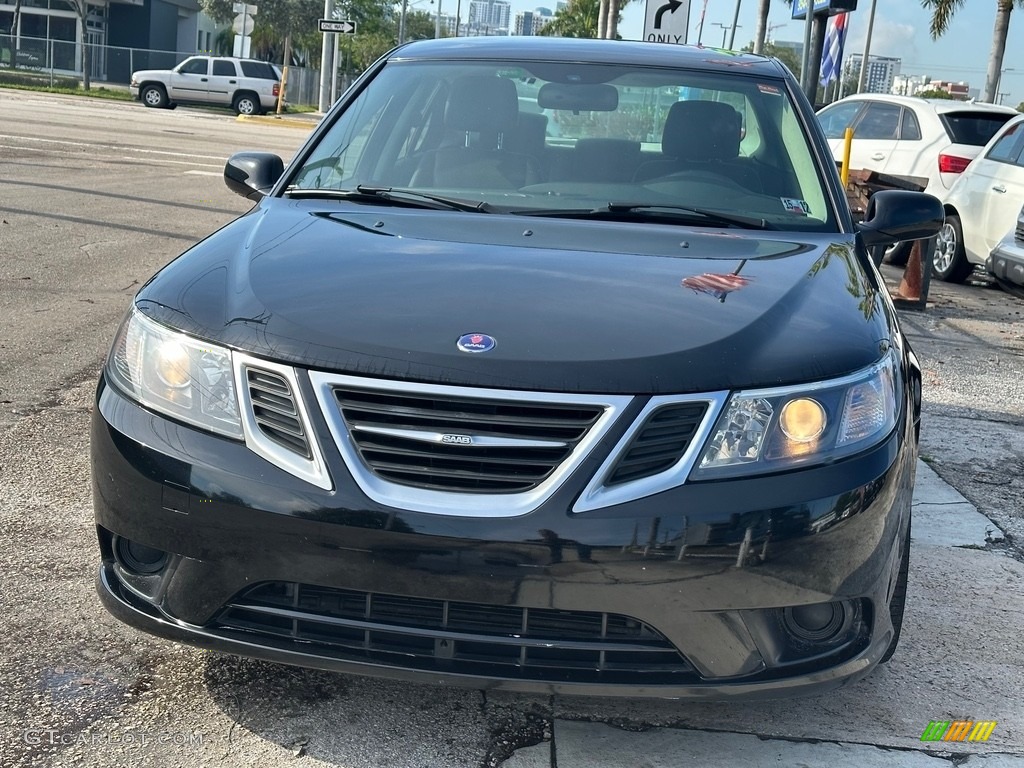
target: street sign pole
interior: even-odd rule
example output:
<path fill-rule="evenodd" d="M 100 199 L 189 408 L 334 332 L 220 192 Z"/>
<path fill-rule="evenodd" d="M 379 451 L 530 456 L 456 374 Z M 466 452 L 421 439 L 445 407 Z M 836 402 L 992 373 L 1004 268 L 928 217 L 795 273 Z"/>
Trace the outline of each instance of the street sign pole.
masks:
<path fill-rule="evenodd" d="M 323 36 L 322 47 L 321 66 L 320 89 L 318 109 L 322 113 L 327 111 L 329 107 L 330 87 L 331 82 L 329 72 L 333 63 L 335 42 L 333 33 L 325 32 Z M 334 0 L 325 0 L 324 15 L 325 20 L 332 20 L 334 9 Z"/>
<path fill-rule="evenodd" d="M 332 74 L 331 87 L 331 105 L 333 106 L 337 99 L 338 66 L 339 56 L 339 46 L 340 36 L 336 33 L 332 33 L 332 37 L 334 41 Z"/>

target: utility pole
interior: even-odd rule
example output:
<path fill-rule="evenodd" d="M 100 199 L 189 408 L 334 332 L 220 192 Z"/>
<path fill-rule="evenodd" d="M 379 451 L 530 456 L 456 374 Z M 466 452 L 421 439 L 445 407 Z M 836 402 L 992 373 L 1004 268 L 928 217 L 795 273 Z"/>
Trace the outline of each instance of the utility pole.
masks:
<path fill-rule="evenodd" d="M 438 0 L 436 12 L 435 27 L 435 39 L 441 38 L 441 6 L 442 0 Z"/>
<path fill-rule="evenodd" d="M 857 93 L 864 92 L 866 84 L 870 51 L 877 0 L 871 0 L 867 31 L 863 51 L 861 67 L 858 79 Z"/>
<path fill-rule="evenodd" d="M 330 96 L 331 82 L 330 71 L 336 65 L 334 61 L 335 39 L 335 33 L 323 33 L 322 44 L 319 100 L 318 109 L 322 113 L 327 111 L 331 103 Z M 334 11 L 334 0 L 325 0 L 324 19 L 332 19 Z"/>
<path fill-rule="evenodd" d="M 398 43 L 400 45 L 405 43 L 406 29 L 406 23 L 408 0 L 402 0 L 402 5 L 400 18 Z"/>
<path fill-rule="evenodd" d="M 729 42 L 729 49 L 734 51 L 735 35 L 736 29 L 739 27 L 738 22 L 741 6 L 741 0 L 736 0 L 734 15 Z"/>

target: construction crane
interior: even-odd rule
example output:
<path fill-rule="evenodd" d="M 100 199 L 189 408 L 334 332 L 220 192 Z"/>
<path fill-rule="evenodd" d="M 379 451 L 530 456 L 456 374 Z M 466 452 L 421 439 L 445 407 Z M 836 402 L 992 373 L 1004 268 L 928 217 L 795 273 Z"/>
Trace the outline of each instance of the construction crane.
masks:
<path fill-rule="evenodd" d="M 767 26 L 766 42 L 771 43 L 773 42 L 773 30 L 783 27 L 788 25 L 785 23 L 778 24 L 771 24 Z"/>

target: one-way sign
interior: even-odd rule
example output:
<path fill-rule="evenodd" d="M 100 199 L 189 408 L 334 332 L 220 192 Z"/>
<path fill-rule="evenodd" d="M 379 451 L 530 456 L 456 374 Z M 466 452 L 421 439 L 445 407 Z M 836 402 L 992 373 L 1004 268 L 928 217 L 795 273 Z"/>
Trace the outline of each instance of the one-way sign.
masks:
<path fill-rule="evenodd" d="M 677 44 L 685 44 L 687 40 L 687 32 L 690 8 L 690 0 L 647 0 L 645 25 L 643 40 L 653 42 L 663 42 Z"/>
<path fill-rule="evenodd" d="M 356 22 L 351 20 L 343 20 L 339 21 L 327 19 L 318 19 L 318 31 L 322 33 L 332 32 L 330 33 L 352 34 L 356 34 Z"/>

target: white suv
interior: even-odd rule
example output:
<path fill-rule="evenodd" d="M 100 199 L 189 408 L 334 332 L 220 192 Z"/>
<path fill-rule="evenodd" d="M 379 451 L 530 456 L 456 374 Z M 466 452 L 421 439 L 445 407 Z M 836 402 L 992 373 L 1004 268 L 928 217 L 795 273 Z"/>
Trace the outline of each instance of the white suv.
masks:
<path fill-rule="evenodd" d="M 276 68 L 267 62 L 226 57 L 192 56 L 171 70 L 143 70 L 132 73 L 130 88 L 133 98 L 141 100 L 147 107 L 160 108 L 172 107 L 179 103 L 207 104 L 232 107 L 240 115 L 258 114 L 276 107 L 280 86 L 280 77 Z"/>
<path fill-rule="evenodd" d="M 849 168 L 872 170 L 891 175 L 927 178 L 926 192 L 941 198 L 981 149 L 1006 122 L 1018 113 L 1010 107 L 954 100 L 928 99 L 882 94 L 858 94 L 838 101 L 822 109 L 817 115 L 837 163 L 842 161 L 845 130 L 849 125 L 854 131 Z M 907 245 L 888 257 L 893 263 L 904 262 L 909 249 Z"/>

